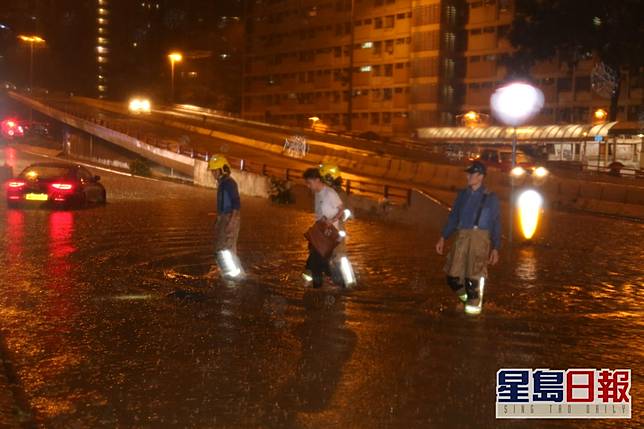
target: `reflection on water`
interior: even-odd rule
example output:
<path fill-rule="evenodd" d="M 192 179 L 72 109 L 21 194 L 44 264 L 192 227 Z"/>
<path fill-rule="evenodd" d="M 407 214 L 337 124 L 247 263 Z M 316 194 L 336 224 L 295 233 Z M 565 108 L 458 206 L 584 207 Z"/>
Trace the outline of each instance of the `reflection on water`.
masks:
<path fill-rule="evenodd" d="M 537 278 L 537 273 L 538 267 L 534 249 L 531 245 L 526 245 L 517 248 L 515 276 L 520 280 L 528 282 L 534 282 Z"/>
<path fill-rule="evenodd" d="M 76 250 L 72 240 L 72 236 L 74 229 L 74 212 L 68 211 L 57 211 L 50 214 L 49 219 L 49 231 L 50 239 L 49 243 L 53 260 L 52 262 L 61 262 L 66 261 L 68 256 Z"/>
<path fill-rule="evenodd" d="M 6 241 L 7 239 L 6 248 L 7 250 L 5 254 L 8 265 L 19 264 L 23 251 L 24 227 L 24 212 L 16 210 L 11 210 L 6 213 Z"/>
<path fill-rule="evenodd" d="M 72 300 L 69 294 L 73 293 L 76 286 L 73 275 L 74 267 L 69 257 L 77 250 L 73 242 L 74 222 L 74 212 L 68 211 L 56 211 L 49 214 L 49 259 L 46 264 L 47 278 L 45 287 L 54 291 L 50 296 L 50 300 L 46 312 L 51 321 L 55 323 L 51 327 L 57 327 L 59 333 L 68 332 L 73 325 L 76 304 Z"/>

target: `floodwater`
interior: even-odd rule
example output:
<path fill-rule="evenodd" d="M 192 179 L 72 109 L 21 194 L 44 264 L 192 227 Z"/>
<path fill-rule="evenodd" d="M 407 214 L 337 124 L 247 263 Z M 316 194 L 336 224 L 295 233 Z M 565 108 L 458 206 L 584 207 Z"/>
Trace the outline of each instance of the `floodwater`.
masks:
<path fill-rule="evenodd" d="M 303 235 L 312 215 L 257 199 L 244 199 L 239 249 L 249 279 L 237 286 L 202 278 L 213 263 L 214 193 L 208 190 L 99 172 L 108 191 L 108 206 L 74 211 L 9 210 L 0 201 L 0 349 L 12 390 L 19 415 L 0 415 L 9 428 L 12 421 L 48 428 L 497 428 L 641 428 L 644 274 L 644 224 L 582 215 L 550 213 L 536 244 L 503 248 L 501 264 L 491 272 L 482 316 L 466 316 L 443 282 L 442 259 L 432 251 L 439 231 L 354 219 L 349 227 L 349 251 L 361 284 L 349 293 L 328 287 L 318 291 L 303 288 L 299 275 L 307 253 Z M 634 412 L 632 420 L 495 420 L 495 371 L 502 368 L 632 368 Z"/>

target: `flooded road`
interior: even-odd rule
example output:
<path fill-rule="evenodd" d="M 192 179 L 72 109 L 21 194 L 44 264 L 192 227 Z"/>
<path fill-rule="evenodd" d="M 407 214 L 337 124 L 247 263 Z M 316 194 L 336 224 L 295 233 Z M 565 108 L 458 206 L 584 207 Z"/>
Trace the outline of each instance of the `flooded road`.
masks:
<path fill-rule="evenodd" d="M 0 342 L 23 422 L 47 428 L 517 428 L 640 428 L 643 366 L 644 224 L 572 214 L 550 214 L 537 244 L 503 248 L 501 266 L 492 270 L 482 316 L 467 317 L 443 282 L 442 259 L 432 251 L 438 230 L 386 225 L 357 218 L 349 225 L 349 252 L 359 277 L 360 287 L 347 293 L 329 287 L 317 292 L 303 288 L 299 275 L 307 254 L 303 236 L 312 214 L 272 205 L 261 199 L 244 199 L 239 249 L 250 279 L 236 286 L 202 278 L 213 263 L 214 191 L 99 172 L 108 191 L 108 206 L 75 211 L 7 210 L 3 199 L 0 203 Z M 495 372 L 500 368 L 632 368 L 634 381 L 631 391 L 634 403 L 633 420 L 547 421 L 495 420 Z M 20 155 L 23 164 L 34 159 Z"/>

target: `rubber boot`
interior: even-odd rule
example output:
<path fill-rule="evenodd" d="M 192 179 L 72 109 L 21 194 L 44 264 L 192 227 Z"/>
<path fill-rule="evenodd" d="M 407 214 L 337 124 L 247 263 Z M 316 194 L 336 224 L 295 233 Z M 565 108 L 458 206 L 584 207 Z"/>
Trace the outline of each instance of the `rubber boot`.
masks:
<path fill-rule="evenodd" d="M 447 284 L 463 303 L 465 303 L 467 299 L 467 295 L 465 287 L 461 283 L 459 278 L 455 277 L 447 276 Z"/>
<path fill-rule="evenodd" d="M 465 307 L 465 312 L 469 314 L 480 314 L 482 309 L 482 296 L 480 288 L 479 281 L 471 279 L 465 279 L 465 287 L 467 294 L 467 299 Z"/>
<path fill-rule="evenodd" d="M 313 274 L 312 286 L 314 289 L 318 289 L 322 287 L 324 280 L 324 278 L 322 274 L 318 275 L 319 274 Z"/>

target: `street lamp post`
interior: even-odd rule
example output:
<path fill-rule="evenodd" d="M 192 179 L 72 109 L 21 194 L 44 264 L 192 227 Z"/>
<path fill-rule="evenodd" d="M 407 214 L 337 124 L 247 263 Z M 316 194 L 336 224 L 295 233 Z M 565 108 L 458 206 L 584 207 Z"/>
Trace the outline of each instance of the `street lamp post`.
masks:
<path fill-rule="evenodd" d="M 177 52 L 173 52 L 168 55 L 169 61 L 170 59 L 171 69 L 171 101 L 174 102 L 175 94 L 175 63 L 180 62 L 181 62 L 183 58 L 182 54 Z"/>
<path fill-rule="evenodd" d="M 31 92 L 33 89 L 33 81 L 34 59 L 34 44 L 40 44 L 45 43 L 45 40 L 38 36 L 32 35 L 19 35 L 18 38 L 23 41 L 29 43 L 30 47 L 30 78 L 29 88 Z"/>
<path fill-rule="evenodd" d="M 23 41 L 29 43 L 30 49 L 30 55 L 29 78 L 29 91 L 33 93 L 33 88 L 34 66 L 34 48 L 35 44 L 44 44 L 45 40 L 39 36 L 33 35 L 19 35 L 18 38 Z M 30 109 L 30 125 L 33 121 L 33 109 Z"/>
<path fill-rule="evenodd" d="M 491 108 L 497 118 L 503 123 L 513 128 L 512 149 L 512 169 L 516 168 L 517 140 L 517 127 L 523 124 L 538 113 L 543 106 L 544 102 L 544 97 L 542 92 L 537 88 L 529 84 L 521 82 L 513 82 L 496 90 L 491 98 Z M 509 239 L 511 243 L 513 236 L 514 208 L 514 181 L 511 181 L 510 221 L 509 222 Z"/>

